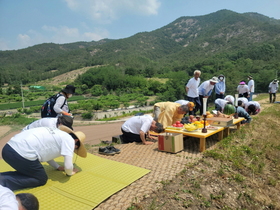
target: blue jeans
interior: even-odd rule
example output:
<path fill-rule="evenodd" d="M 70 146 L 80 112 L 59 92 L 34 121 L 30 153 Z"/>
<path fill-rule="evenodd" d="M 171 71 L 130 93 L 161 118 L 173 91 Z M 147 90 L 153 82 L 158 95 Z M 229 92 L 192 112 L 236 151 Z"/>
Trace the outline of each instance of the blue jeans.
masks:
<path fill-rule="evenodd" d="M 48 177 L 43 166 L 42 165 L 38 160 L 31 161 L 26 159 L 21 156 L 8 144 L 6 144 L 3 148 L 2 152 L 2 156 L 5 161 L 12 167 L 17 171 L 13 171 L 5 172 L 0 173 L 1 178 L 0 183 L 3 186 L 7 187 L 12 190 L 16 190 L 26 188 L 36 187 L 38 186 L 45 185 L 47 181 Z"/>
<path fill-rule="evenodd" d="M 252 99 L 254 92 L 250 92 L 250 97 L 249 95 L 248 101 L 252 101 Z"/>

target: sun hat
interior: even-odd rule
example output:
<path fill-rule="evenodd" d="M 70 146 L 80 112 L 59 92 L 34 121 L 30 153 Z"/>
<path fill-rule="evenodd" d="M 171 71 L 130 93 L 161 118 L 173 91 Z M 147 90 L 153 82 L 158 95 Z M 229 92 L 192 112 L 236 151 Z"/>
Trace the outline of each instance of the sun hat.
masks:
<path fill-rule="evenodd" d="M 84 141 L 86 137 L 84 133 L 80 131 L 77 131 L 75 132 L 69 128 L 63 125 L 59 126 L 59 129 L 70 134 L 71 133 L 75 135 L 80 142 L 80 144 L 79 148 L 74 150 L 75 153 L 81 157 L 85 158 L 86 156 L 87 158 L 87 151 L 83 143 L 84 143 Z"/>
<path fill-rule="evenodd" d="M 72 130 L 73 130 L 73 126 L 72 128 L 73 122 L 73 117 L 71 116 L 66 115 L 62 115 L 58 117 L 58 123 L 66 126 Z"/>
<path fill-rule="evenodd" d="M 242 81 L 238 84 L 243 85 L 247 84 L 243 81 Z"/>
<path fill-rule="evenodd" d="M 188 102 L 187 107 L 188 105 L 189 111 L 193 111 L 193 109 L 195 106 L 196 105 L 192 102 Z"/>
<path fill-rule="evenodd" d="M 63 90 L 62 88 L 62 92 L 72 94 L 76 93 L 75 92 L 76 87 L 75 87 L 72 85 L 67 85 Z"/>
<path fill-rule="evenodd" d="M 218 83 L 219 81 L 217 77 L 213 77 L 213 78 L 208 81 L 215 83 Z"/>
<path fill-rule="evenodd" d="M 276 79 L 274 79 L 273 82 L 275 83 L 280 82 Z"/>

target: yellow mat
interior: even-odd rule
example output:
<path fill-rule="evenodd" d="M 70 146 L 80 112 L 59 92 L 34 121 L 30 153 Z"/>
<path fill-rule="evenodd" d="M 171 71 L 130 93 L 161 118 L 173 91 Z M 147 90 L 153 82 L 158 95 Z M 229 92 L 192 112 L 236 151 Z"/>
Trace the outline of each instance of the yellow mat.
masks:
<path fill-rule="evenodd" d="M 94 208 L 106 199 L 115 193 L 124 188 L 133 182 L 150 172 L 149 170 L 126 164 L 102 158 L 88 153 L 87 159 L 78 157 L 74 166 L 82 170 L 73 176 L 69 177 L 60 171 L 56 171 L 46 163 L 43 163 L 49 178 L 46 185 L 39 187 L 17 191 L 14 193 L 25 192 L 32 193 L 39 199 L 40 205 L 40 209 L 45 210 L 51 209 L 68 210 L 90 210 Z M 0 172 L 9 171 L 13 169 L 2 159 L 0 162 Z M 55 159 L 59 164 L 63 166 L 63 158 L 62 157 Z"/>

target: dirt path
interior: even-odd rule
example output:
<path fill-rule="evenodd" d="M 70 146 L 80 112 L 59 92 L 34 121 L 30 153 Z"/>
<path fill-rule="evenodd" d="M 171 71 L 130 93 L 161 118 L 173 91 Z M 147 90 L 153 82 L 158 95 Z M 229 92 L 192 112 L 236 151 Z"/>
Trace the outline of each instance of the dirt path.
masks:
<path fill-rule="evenodd" d="M 80 131 L 84 132 L 86 136 L 86 141 L 84 142 L 90 145 L 95 145 L 101 143 L 101 141 L 105 140 L 106 141 L 111 141 L 113 136 L 121 134 L 121 127 L 124 122 L 124 119 L 123 121 L 109 122 L 105 122 L 101 124 L 83 125 L 84 124 L 78 122 L 74 123 L 73 127 L 75 131 Z M 0 158 L 2 158 L 1 153 L 3 146 L 15 135 L 20 132 L 20 130 L 12 132 L 10 132 L 11 128 L 10 126 L 0 126 Z"/>

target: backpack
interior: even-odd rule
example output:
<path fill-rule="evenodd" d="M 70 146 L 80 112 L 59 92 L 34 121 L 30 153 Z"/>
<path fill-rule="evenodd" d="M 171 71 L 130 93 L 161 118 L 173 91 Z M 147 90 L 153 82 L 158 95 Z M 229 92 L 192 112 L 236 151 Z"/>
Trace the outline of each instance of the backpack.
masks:
<path fill-rule="evenodd" d="M 41 108 L 41 116 L 42 118 L 49 117 L 56 117 L 57 115 L 57 113 L 55 112 L 53 108 L 56 102 L 57 98 L 60 98 L 58 97 L 63 96 L 63 95 L 59 93 L 57 94 L 52 96 L 46 100 Z M 62 106 L 61 105 L 61 109 L 65 104 L 66 102 L 66 98 Z"/>

